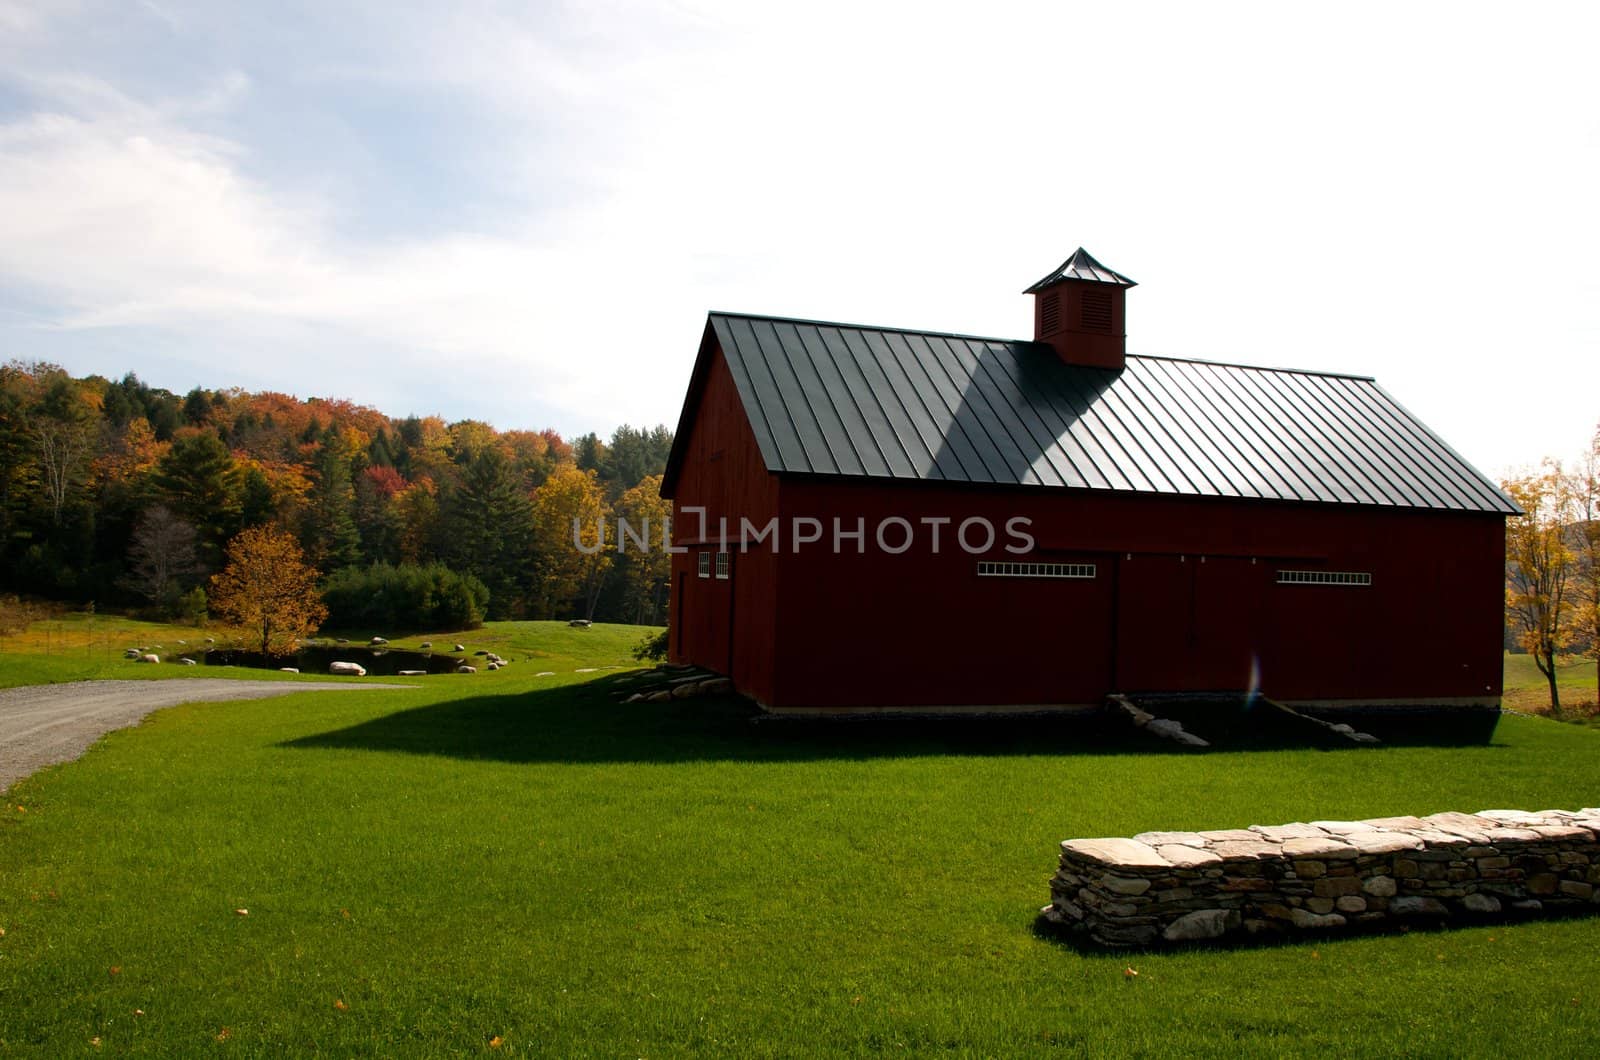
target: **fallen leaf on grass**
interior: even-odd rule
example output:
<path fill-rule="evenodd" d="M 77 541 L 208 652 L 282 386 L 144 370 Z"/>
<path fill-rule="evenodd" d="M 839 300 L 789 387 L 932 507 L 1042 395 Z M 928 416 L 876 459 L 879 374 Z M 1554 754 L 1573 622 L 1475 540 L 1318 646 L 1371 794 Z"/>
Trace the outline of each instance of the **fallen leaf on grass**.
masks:
<path fill-rule="evenodd" d="M 96 1048 L 101 1048 L 102 1041 L 100 1037 L 96 1036 L 91 1038 L 89 1041 L 90 1045 Z"/>
<path fill-rule="evenodd" d="M 116 976 L 122 972 L 121 966 L 110 966 L 109 971 L 109 975 Z"/>
<path fill-rule="evenodd" d="M 348 909 L 342 908 L 340 911 L 342 918 L 349 920 L 352 917 Z"/>
<path fill-rule="evenodd" d="M 137 1008 L 133 1010 L 133 1015 L 136 1017 L 140 1017 L 146 1014 L 143 1009 Z"/>
<path fill-rule="evenodd" d="M 349 1005 L 341 999 L 336 999 L 333 1004 L 335 1009 L 342 1012 L 348 1011 Z"/>
<path fill-rule="evenodd" d="M 501 1036 L 497 1035 L 488 1040 L 488 1046 L 493 1049 L 498 1049 L 503 1044 L 503 1040 Z"/>
<path fill-rule="evenodd" d="M 219 1042 L 225 1042 L 231 1038 L 231 1032 L 229 1028 L 223 1026 L 214 1039 Z"/>
<path fill-rule="evenodd" d="M 237 908 L 233 910 L 235 914 L 242 917 L 247 917 L 250 911 L 246 908 Z"/>
<path fill-rule="evenodd" d="M 1123 971 L 1124 977 L 1130 979 L 1138 976 L 1139 974 L 1137 970 L 1131 967 L 1126 967 Z"/>

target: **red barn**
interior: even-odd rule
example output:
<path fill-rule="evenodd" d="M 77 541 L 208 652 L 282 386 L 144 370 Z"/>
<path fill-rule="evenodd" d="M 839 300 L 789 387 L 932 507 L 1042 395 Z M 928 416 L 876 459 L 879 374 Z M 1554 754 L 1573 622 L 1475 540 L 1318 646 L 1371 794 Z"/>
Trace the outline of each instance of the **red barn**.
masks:
<path fill-rule="evenodd" d="M 1310 706 L 1497 705 L 1501 691 L 1504 518 L 1519 511 L 1512 501 L 1368 377 L 1125 354 L 1124 300 L 1134 283 L 1081 250 L 1025 292 L 1035 297 L 1034 339 L 1023 341 L 723 313 L 709 315 L 662 489 L 675 503 L 670 657 L 729 675 L 737 688 L 769 711 L 1025 711 L 1099 706 L 1109 693 L 1259 690 L 1281 701 Z"/>

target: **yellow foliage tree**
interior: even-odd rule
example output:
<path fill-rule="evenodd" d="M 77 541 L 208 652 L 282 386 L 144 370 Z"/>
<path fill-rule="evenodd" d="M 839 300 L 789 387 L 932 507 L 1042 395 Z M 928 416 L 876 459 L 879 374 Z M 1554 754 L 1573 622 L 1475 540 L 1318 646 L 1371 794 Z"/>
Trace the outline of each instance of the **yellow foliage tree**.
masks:
<path fill-rule="evenodd" d="M 574 600 L 581 600 L 586 617 L 591 618 L 617 543 L 604 527 L 608 516 L 604 494 L 593 471 L 582 471 L 571 465 L 561 465 L 534 491 L 531 516 L 535 551 L 539 558 L 539 589 L 543 611 L 554 616 Z"/>
<path fill-rule="evenodd" d="M 642 623 L 656 621 L 663 591 L 670 577 L 671 555 L 662 547 L 663 533 L 671 518 L 673 504 L 659 493 L 663 476 L 653 475 L 645 478 L 635 487 L 624 492 L 615 504 L 618 521 L 618 551 L 624 563 L 623 572 L 630 605 L 634 610 L 634 620 Z M 624 536 L 624 524 L 635 536 Z M 642 550 L 638 547 L 638 539 L 643 539 L 646 545 Z"/>
<path fill-rule="evenodd" d="M 211 579 L 210 610 L 232 624 L 260 633 L 260 651 L 265 654 L 282 653 L 316 629 L 328 615 L 317 586 L 319 572 L 305 563 L 303 552 L 293 537 L 269 524 L 243 530 L 228 544 L 226 568 Z"/>
<path fill-rule="evenodd" d="M 1570 485 L 1559 464 L 1547 461 L 1539 472 L 1504 481 L 1505 491 L 1524 509 L 1525 515 L 1508 520 L 1506 531 L 1507 580 L 1506 601 L 1508 625 L 1516 632 L 1520 644 L 1531 654 L 1540 673 L 1548 680 L 1551 713 L 1561 716 L 1556 667 L 1557 657 L 1569 643 L 1573 583 L 1577 558 L 1568 543 L 1568 522 L 1572 507 Z"/>

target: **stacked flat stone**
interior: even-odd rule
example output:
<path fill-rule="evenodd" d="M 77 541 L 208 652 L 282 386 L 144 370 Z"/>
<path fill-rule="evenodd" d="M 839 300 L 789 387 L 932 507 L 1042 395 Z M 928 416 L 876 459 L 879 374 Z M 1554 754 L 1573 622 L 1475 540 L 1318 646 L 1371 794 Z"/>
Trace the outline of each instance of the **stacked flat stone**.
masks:
<path fill-rule="evenodd" d="M 1075 839 L 1061 843 L 1060 869 L 1051 883 L 1053 902 L 1042 911 L 1047 920 L 1109 946 L 1132 946 L 1213 939 L 1237 933 L 1263 934 L 1380 928 L 1413 920 L 1449 921 L 1496 914 L 1536 915 L 1548 911 L 1600 907 L 1600 808 L 1533 812 L 1503 810 L 1302 823 L 1209 831 L 1146 832 L 1131 838 Z"/>

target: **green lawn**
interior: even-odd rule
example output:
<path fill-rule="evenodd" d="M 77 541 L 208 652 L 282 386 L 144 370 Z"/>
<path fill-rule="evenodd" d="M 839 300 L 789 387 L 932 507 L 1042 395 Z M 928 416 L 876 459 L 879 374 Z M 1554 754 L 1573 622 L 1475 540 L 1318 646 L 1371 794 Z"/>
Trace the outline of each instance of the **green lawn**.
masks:
<path fill-rule="evenodd" d="M 1107 745 L 1074 752 L 1074 730 L 1060 726 L 754 725 L 732 700 L 623 706 L 609 694 L 619 677 L 569 671 L 616 664 L 638 632 L 517 624 L 495 650 L 546 654 L 496 674 L 420 679 L 408 690 L 171 708 L 105 739 L 78 762 L 39 773 L 0 798 L 0 1054 L 101 1055 L 675 1055 L 958 1054 L 1452 1054 L 1581 1055 L 1600 1037 L 1600 918 L 1249 948 L 1116 955 L 1080 951 L 1035 931 L 1062 837 L 1507 806 L 1568 807 L 1600 804 L 1600 731 L 1507 716 L 1490 746 L 1182 754 Z"/>
<path fill-rule="evenodd" d="M 213 666 L 183 667 L 170 662 L 179 655 L 204 650 L 208 630 L 141 622 L 126 618 L 75 613 L 35 623 L 23 634 L 0 638 L 0 688 L 102 678 L 137 679 L 216 677 L 297 680 L 329 680 L 326 674 L 287 675 L 271 670 Z M 446 652 L 459 642 L 467 649 L 457 654 L 468 662 L 479 662 L 473 654 L 478 649 L 492 650 L 516 665 L 505 671 L 475 675 L 478 680 L 508 680 L 523 669 L 569 673 L 580 667 L 637 666 L 630 653 L 649 630 L 634 626 L 601 624 L 582 630 L 561 622 L 496 622 L 474 631 L 395 638 L 391 647 L 415 648 L 425 641 L 434 644 L 434 651 Z M 140 664 L 124 658 L 125 648 L 160 646 L 161 665 Z M 373 630 L 339 633 L 354 644 L 365 645 Z M 458 680 L 453 674 L 398 680 L 430 682 Z"/>
<path fill-rule="evenodd" d="M 1548 680 L 1538 671 L 1531 655 L 1506 653 L 1504 675 L 1504 704 L 1510 708 L 1539 713 L 1549 711 Z M 1569 656 L 1559 659 L 1557 667 L 1557 680 L 1564 710 L 1581 714 L 1594 714 L 1596 704 L 1596 660 L 1579 656 Z"/>

